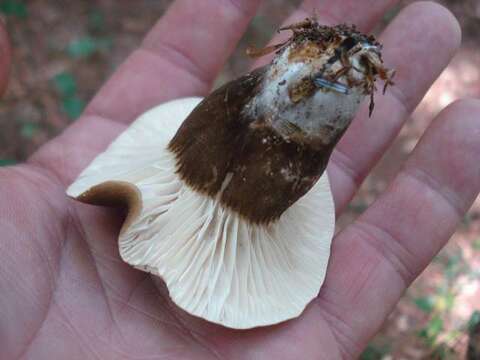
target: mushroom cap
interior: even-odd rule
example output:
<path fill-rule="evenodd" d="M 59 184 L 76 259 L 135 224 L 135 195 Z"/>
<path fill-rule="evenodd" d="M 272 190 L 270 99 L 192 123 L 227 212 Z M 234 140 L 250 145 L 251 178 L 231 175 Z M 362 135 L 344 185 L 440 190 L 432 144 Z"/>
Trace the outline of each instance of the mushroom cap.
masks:
<path fill-rule="evenodd" d="M 220 205 L 217 198 L 212 198 L 193 190 L 177 176 L 174 156 L 166 147 L 183 121 L 198 104 L 202 98 L 186 98 L 165 103 L 150 110 L 141 116 L 83 171 L 66 192 L 69 196 L 86 203 L 102 205 L 126 205 L 130 211 L 119 235 L 119 251 L 123 260 L 133 266 L 161 277 L 166 283 L 171 298 L 179 307 L 191 314 L 230 328 L 244 329 L 275 324 L 299 316 L 311 300 L 317 296 L 325 277 L 334 229 L 335 217 L 334 205 L 326 172 L 308 192 L 282 214 L 278 220 L 267 225 L 254 225 L 233 211 Z"/>

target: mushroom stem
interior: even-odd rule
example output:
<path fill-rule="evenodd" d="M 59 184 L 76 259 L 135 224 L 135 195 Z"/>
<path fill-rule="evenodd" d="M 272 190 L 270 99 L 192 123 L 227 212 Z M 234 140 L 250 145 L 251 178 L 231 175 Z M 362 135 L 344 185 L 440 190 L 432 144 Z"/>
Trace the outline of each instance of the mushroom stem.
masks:
<path fill-rule="evenodd" d="M 268 224 L 277 220 L 294 203 L 308 192 L 324 172 L 333 149 L 350 124 L 362 99 L 370 94 L 372 112 L 374 84 L 376 75 L 391 82 L 388 71 L 383 68 L 380 51 L 381 47 L 373 37 L 362 34 L 353 27 L 342 25 L 334 27 L 321 26 L 314 20 L 308 19 L 285 29 L 292 30 L 293 36 L 284 43 L 258 52 L 259 55 L 276 50 L 276 56 L 272 63 L 226 84 L 212 93 L 197 106 L 187 118 L 169 144 L 169 149 L 176 157 L 177 173 L 192 189 L 213 198 L 218 198 L 223 206 L 236 212 L 253 224 Z"/>

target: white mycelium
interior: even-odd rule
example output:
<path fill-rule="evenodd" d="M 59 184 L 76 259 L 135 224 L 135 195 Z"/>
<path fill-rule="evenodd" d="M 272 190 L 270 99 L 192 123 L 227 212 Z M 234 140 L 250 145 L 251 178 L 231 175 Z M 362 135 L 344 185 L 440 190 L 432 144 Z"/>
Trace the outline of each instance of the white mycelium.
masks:
<path fill-rule="evenodd" d="M 281 133 L 285 124 L 292 123 L 308 134 L 316 133 L 326 125 L 336 129 L 344 129 L 352 120 L 361 102 L 366 96 L 364 88 L 359 86 L 349 88 L 345 75 L 338 78 L 337 83 L 344 85 L 348 88 L 348 95 L 343 93 L 324 88 L 318 88 L 312 96 L 303 98 L 299 103 L 293 102 L 289 95 L 289 88 L 306 78 L 311 78 L 322 71 L 334 73 L 342 68 L 340 59 L 331 64 L 326 64 L 333 55 L 332 51 L 327 51 L 317 58 L 301 59 L 294 60 L 290 59 L 290 54 L 293 48 L 288 46 L 274 61 L 266 75 L 258 95 L 251 100 L 244 110 L 252 117 L 262 114 L 273 123 L 274 127 Z M 364 69 L 359 60 L 361 56 L 367 53 L 371 56 L 376 56 L 379 48 L 366 44 L 349 58 L 352 65 L 350 72 L 351 78 L 355 80 L 365 80 Z"/>

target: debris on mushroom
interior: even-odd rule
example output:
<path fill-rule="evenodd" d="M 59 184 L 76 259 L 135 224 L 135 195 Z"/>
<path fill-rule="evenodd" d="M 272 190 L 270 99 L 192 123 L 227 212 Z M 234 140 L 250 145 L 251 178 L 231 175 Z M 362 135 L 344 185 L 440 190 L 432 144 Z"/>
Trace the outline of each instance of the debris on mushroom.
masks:
<path fill-rule="evenodd" d="M 161 277 L 166 283 L 171 298 L 179 307 L 191 314 L 228 327 L 242 329 L 274 324 L 299 316 L 311 300 L 317 296 L 325 277 L 334 229 L 335 209 L 325 168 L 333 149 L 351 122 L 362 100 L 370 96 L 372 112 L 376 79 L 381 78 L 387 86 L 392 84 L 393 72 L 383 66 L 380 44 L 371 36 L 364 35 L 351 26 L 341 25 L 333 27 L 322 26 L 311 18 L 286 28 L 294 33 L 285 43 L 260 50 L 249 49 L 251 55 L 264 55 L 275 50 L 275 57 L 271 63 L 224 85 L 205 98 L 185 98 L 163 104 L 143 114 L 80 174 L 79 178 L 66 190 L 69 196 L 88 204 L 125 206 L 130 210 L 119 236 L 119 250 L 123 260 L 135 267 Z"/>

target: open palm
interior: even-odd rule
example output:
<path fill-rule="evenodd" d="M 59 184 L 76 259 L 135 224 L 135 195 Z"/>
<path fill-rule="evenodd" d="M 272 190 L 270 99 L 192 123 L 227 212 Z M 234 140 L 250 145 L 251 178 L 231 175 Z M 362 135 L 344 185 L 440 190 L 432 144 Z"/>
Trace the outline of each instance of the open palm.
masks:
<path fill-rule="evenodd" d="M 211 83 L 256 10 L 259 0 L 178 0 L 94 99 L 80 120 L 38 151 L 26 164 L 0 170 L 0 358 L 67 359 L 211 359 L 331 359 L 356 357 L 379 328 L 406 288 L 445 243 L 480 189 L 478 158 L 480 151 L 480 101 L 464 100 L 445 109 L 429 128 L 403 168 L 382 196 L 360 217 L 334 239 L 327 279 L 319 295 L 300 318 L 275 326 L 245 331 L 230 330 L 190 316 L 172 304 L 160 280 L 132 268 L 120 260 L 116 240 L 121 223 L 121 213 L 77 203 L 65 197 L 65 188 L 83 168 L 143 111 L 168 99 L 208 93 Z M 328 170 L 339 215 L 363 179 L 400 130 L 403 122 L 450 59 L 460 43 L 459 25 L 447 10 L 432 3 L 416 3 L 403 10 L 382 35 L 387 66 L 397 69 L 396 86 L 383 97 L 378 97 L 374 117 L 368 118 L 368 109 L 363 108 L 333 154 Z M 363 31 L 369 31 L 395 0 L 307 0 L 287 22 L 292 22 L 304 17 L 315 7 L 321 22 L 332 24 L 341 22 L 356 23 Z"/>

